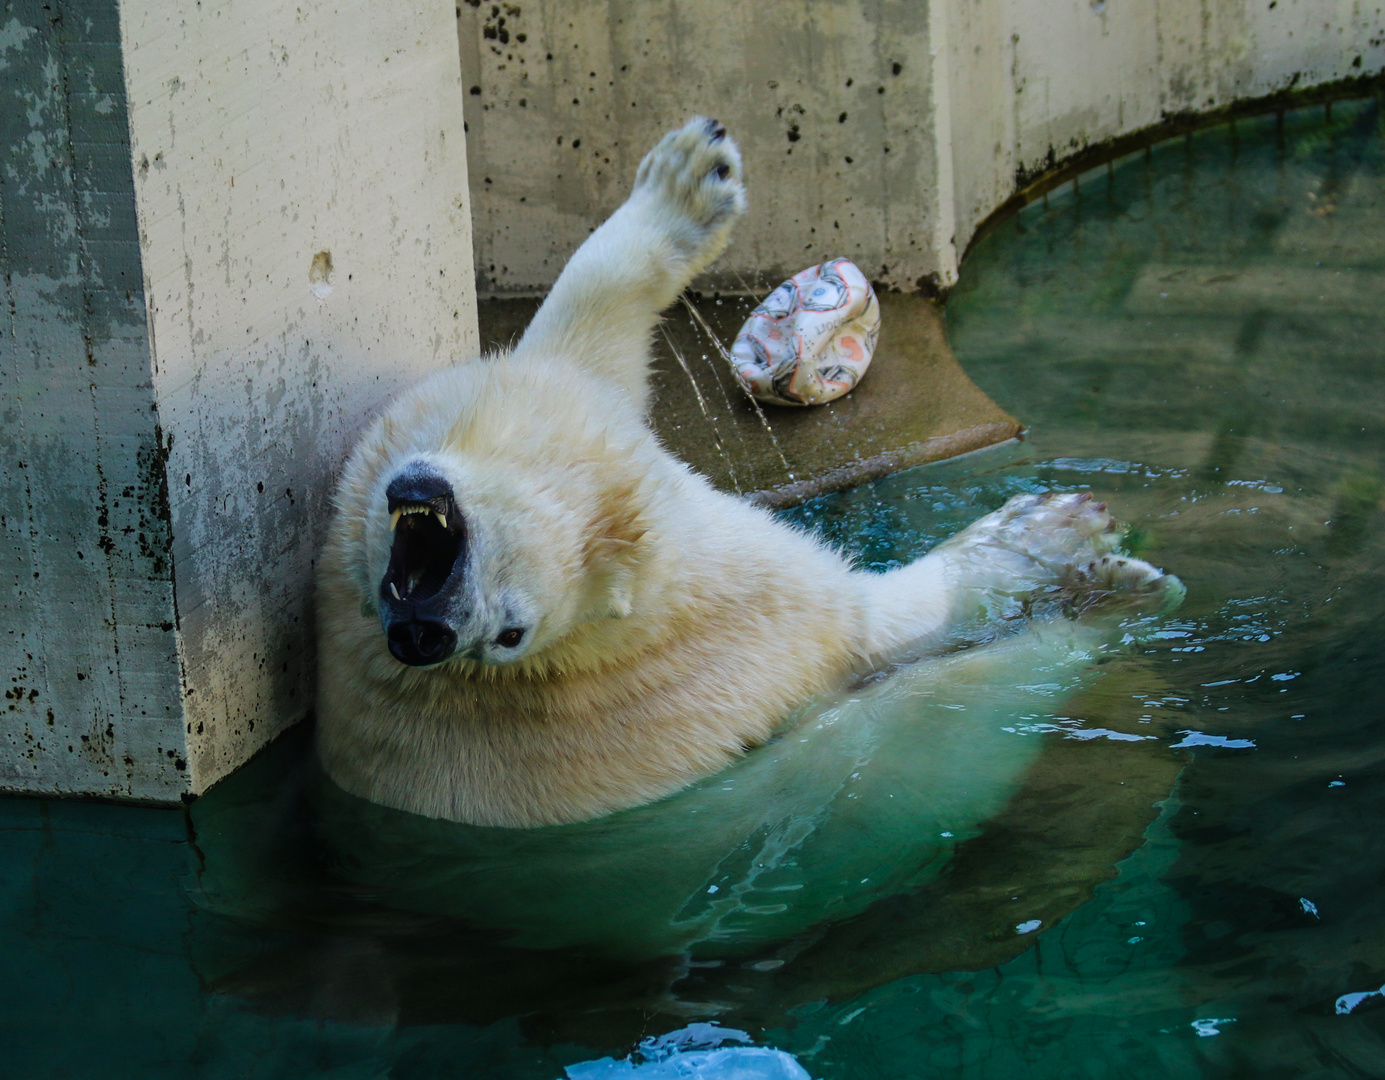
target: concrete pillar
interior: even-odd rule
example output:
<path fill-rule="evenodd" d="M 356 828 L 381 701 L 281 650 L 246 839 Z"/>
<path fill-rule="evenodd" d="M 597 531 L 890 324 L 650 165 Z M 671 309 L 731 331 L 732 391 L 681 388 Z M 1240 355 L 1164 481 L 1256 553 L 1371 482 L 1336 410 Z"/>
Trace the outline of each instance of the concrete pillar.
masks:
<path fill-rule="evenodd" d="M 310 584 L 336 471 L 366 417 L 403 385 L 477 348 L 462 109 L 452 4 L 406 2 L 197 0 L 9 0 L 0 16 L 0 243 L 5 307 L 0 359 L 0 676 L 6 689 L 0 787 L 169 801 L 204 790 L 307 711 L 313 674 Z"/>
<path fill-rule="evenodd" d="M 908 291 L 955 282 L 959 257 L 978 226 L 1028 180 L 1088 147 L 1173 117 L 1385 69 L 1385 15 L 1355 0 L 1007 0 L 839 0 L 808 4 L 778 0 L 746 5 L 689 0 L 531 0 L 515 3 L 463 0 L 459 27 L 470 141 L 479 287 L 483 293 L 532 293 L 550 285 L 568 253 L 623 197 L 640 156 L 661 132 L 693 113 L 716 113 L 737 135 L 745 160 L 752 205 L 729 250 L 704 284 L 723 289 L 765 288 L 824 257 L 849 255 L 877 281 Z"/>

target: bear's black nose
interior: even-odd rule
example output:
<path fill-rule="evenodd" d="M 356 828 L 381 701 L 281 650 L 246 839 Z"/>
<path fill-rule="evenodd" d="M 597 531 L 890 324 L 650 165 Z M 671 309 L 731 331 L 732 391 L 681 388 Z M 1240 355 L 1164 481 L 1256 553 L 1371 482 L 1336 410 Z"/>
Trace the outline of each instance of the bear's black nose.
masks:
<path fill-rule="evenodd" d="M 448 658 L 456 648 L 456 633 L 444 624 L 430 620 L 401 621 L 393 622 L 387 629 L 387 641 L 390 652 L 398 661 L 411 666 L 425 666 L 438 663 Z"/>
<path fill-rule="evenodd" d="M 437 504 L 439 500 L 450 502 L 453 493 L 450 484 L 436 467 L 425 461 L 416 461 L 408 464 L 391 480 L 386 490 L 388 508 L 391 513 L 400 506 L 412 504 L 433 504 L 438 509 L 445 513 L 447 509 Z"/>

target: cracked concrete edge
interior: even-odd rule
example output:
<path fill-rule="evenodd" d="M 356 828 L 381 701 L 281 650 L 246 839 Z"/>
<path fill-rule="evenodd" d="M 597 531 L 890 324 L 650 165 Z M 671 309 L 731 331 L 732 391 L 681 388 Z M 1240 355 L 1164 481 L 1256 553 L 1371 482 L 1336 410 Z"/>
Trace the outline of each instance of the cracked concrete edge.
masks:
<path fill-rule="evenodd" d="M 958 431 L 912 443 L 905 447 L 825 470 L 809 479 L 750 493 L 746 497 L 750 502 L 772 509 L 785 509 L 818 497 L 849 489 L 913 467 L 939 462 L 1018 441 L 1024 431 L 1018 421 L 1008 423 L 998 422 L 975 425 Z"/>

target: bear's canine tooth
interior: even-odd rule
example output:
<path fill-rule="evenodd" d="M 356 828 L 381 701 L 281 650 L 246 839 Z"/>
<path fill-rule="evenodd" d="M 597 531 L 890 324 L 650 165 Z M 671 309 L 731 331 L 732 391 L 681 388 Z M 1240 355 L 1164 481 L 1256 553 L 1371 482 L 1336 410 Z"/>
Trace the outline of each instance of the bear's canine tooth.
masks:
<path fill-rule="evenodd" d="M 390 590 L 395 600 L 402 600 L 402 599 L 394 582 L 390 582 Z"/>
<path fill-rule="evenodd" d="M 403 513 L 403 508 L 396 508 L 390 515 L 390 531 L 394 532 Z"/>
<path fill-rule="evenodd" d="M 446 530 L 447 526 L 447 520 L 445 515 L 434 510 L 434 515 L 443 529 Z"/>

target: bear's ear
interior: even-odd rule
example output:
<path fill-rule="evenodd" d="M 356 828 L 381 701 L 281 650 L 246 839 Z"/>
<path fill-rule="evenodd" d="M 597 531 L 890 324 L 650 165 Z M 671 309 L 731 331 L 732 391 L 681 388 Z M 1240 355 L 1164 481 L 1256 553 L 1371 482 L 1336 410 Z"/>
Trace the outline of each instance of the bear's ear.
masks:
<path fill-rule="evenodd" d="M 613 558 L 601 571 L 604 589 L 604 609 L 600 613 L 600 617 L 624 619 L 633 612 L 634 569 L 620 562 L 619 558 Z"/>
<path fill-rule="evenodd" d="M 590 532 L 585 554 L 585 561 L 589 572 L 603 580 L 609 617 L 624 618 L 630 614 L 639 542 L 649 530 L 642 517 L 639 496 L 639 481 L 632 480 L 607 491 L 602 498 Z"/>
<path fill-rule="evenodd" d="M 593 518 L 588 549 L 591 556 L 599 552 L 607 557 L 627 552 L 647 533 L 648 527 L 643 519 L 639 479 L 629 479 L 606 490 L 600 498 Z"/>

